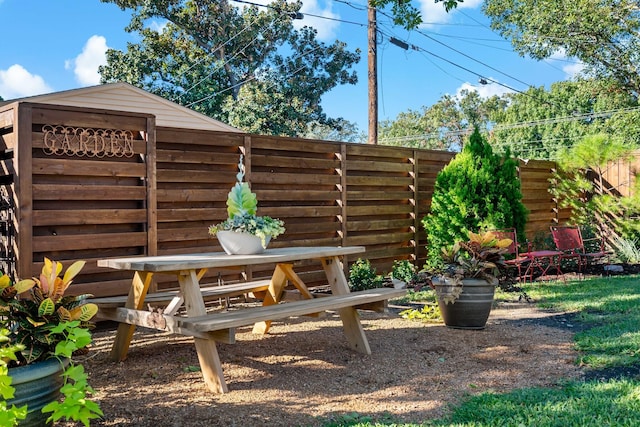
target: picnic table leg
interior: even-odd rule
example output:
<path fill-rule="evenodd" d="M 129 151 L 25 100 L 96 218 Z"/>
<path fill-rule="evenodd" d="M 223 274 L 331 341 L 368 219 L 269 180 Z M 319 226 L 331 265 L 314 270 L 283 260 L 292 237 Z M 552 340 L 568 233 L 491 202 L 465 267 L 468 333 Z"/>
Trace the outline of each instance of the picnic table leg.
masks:
<path fill-rule="evenodd" d="M 267 306 L 277 304 L 280 300 L 280 298 L 286 284 L 287 278 L 286 272 L 281 266 L 287 264 L 277 264 L 271 279 L 262 305 Z M 256 334 L 265 334 L 270 330 L 271 320 L 257 322 L 254 326 L 252 332 Z"/>
<path fill-rule="evenodd" d="M 125 308 L 140 310 L 143 306 L 146 295 L 150 285 L 153 273 L 147 272 L 135 272 L 128 298 L 125 304 Z M 111 358 L 115 361 L 121 361 L 125 359 L 135 330 L 135 325 L 120 323 L 118 327 L 111 353 Z"/>
<path fill-rule="evenodd" d="M 214 340 L 210 339 L 194 338 L 194 341 L 203 377 L 208 388 L 214 392 L 219 393 L 226 393 L 228 390 L 223 374 L 222 367 Z M 206 310 L 200 289 L 198 277 L 194 270 L 186 270 L 179 273 L 178 278 L 187 314 L 188 317 L 201 316 L 206 314 Z"/>
<path fill-rule="evenodd" d="M 354 307 L 348 307 L 337 310 L 343 323 L 344 332 L 351 348 L 356 351 L 366 354 L 371 354 L 371 350 L 363 328 L 360 322 L 359 314 Z M 338 257 L 322 258 L 322 264 L 333 294 L 342 295 L 350 293 L 347 280 L 342 269 L 341 263 Z"/>

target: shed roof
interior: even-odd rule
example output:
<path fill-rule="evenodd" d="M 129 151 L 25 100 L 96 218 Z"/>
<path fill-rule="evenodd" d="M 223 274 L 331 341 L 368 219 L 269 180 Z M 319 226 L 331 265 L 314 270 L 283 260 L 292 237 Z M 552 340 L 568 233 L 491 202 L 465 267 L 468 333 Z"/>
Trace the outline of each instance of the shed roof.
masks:
<path fill-rule="evenodd" d="M 117 82 L 57 92 L 1 102 L 0 105 L 25 101 L 48 104 L 105 109 L 110 110 L 153 114 L 156 118 L 156 125 L 166 127 L 245 133 L 240 130 L 231 126 L 139 88 L 124 82 Z"/>

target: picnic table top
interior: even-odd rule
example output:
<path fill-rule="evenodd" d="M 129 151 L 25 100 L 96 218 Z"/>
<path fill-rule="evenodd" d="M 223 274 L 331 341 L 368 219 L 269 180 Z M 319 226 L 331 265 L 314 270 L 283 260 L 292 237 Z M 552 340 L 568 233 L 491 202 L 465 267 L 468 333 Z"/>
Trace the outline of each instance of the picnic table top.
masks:
<path fill-rule="evenodd" d="M 117 258 L 110 258 L 98 260 L 97 266 L 123 270 L 154 272 L 169 272 L 207 268 L 218 268 L 283 262 L 310 259 L 316 259 L 347 255 L 366 252 L 364 246 L 350 246 L 338 247 L 292 247 L 268 249 L 259 254 L 247 255 L 229 255 L 223 252 L 218 252 L 137 257 Z"/>

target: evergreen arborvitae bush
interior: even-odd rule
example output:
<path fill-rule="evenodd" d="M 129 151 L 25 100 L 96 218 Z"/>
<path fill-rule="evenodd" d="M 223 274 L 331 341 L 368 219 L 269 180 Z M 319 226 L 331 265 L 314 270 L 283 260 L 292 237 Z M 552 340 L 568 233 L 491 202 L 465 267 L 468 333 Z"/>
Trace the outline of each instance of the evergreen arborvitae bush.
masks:
<path fill-rule="evenodd" d="M 430 264 L 437 263 L 441 257 L 441 248 L 450 246 L 457 241 L 466 240 L 468 231 L 476 232 L 483 229 L 515 228 L 519 236 L 523 236 L 526 219 L 528 213 L 522 201 L 522 196 L 517 171 L 517 161 L 509 156 L 508 151 L 504 156 L 493 153 L 491 146 L 476 129 L 465 146 L 437 176 L 431 204 L 431 211 L 422 221 L 428 237 L 428 259 Z"/>

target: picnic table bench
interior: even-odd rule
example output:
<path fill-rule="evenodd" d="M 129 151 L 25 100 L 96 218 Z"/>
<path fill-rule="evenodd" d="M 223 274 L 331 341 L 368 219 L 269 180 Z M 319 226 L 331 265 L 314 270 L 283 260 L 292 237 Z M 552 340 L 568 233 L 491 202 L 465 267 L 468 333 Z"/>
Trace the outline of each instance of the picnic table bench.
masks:
<path fill-rule="evenodd" d="M 253 325 L 253 333 L 268 333 L 272 321 L 294 316 L 313 315 L 328 310 L 336 310 L 341 318 L 349 347 L 361 353 L 371 354 L 371 350 L 359 319 L 358 309 L 380 310 L 388 299 L 404 295 L 406 291 L 401 289 L 381 288 L 355 292 L 350 292 L 340 259 L 341 256 L 364 252 L 364 246 L 347 247 L 304 247 L 269 249 L 258 255 L 227 255 L 223 253 L 213 253 L 166 256 L 119 258 L 99 260 L 97 266 L 133 271 L 134 275 L 129 295 L 125 298 L 121 297 L 96 298 L 91 301 L 99 304 L 99 317 L 120 322 L 110 357 L 117 361 L 125 360 L 136 325 L 193 337 L 205 383 L 213 392 L 228 392 L 215 342 L 235 343 L 235 328 Z M 208 269 L 238 267 L 259 264 L 276 264 L 271 279 L 227 285 L 200 287 L 199 281 Z M 332 294 L 327 296 L 314 296 L 293 269 L 294 261 L 320 259 Z M 263 297 L 262 306 L 223 312 L 207 312 L 204 301 L 208 297 L 236 295 L 249 292 L 261 292 Z M 180 290 L 147 294 L 153 275 L 159 273 L 177 274 Z M 302 300 L 281 303 L 281 298 L 288 282 L 300 292 Z M 143 309 L 145 302 L 169 302 L 163 311 L 149 311 Z M 186 316 L 175 315 L 182 305 L 186 310 Z"/>

